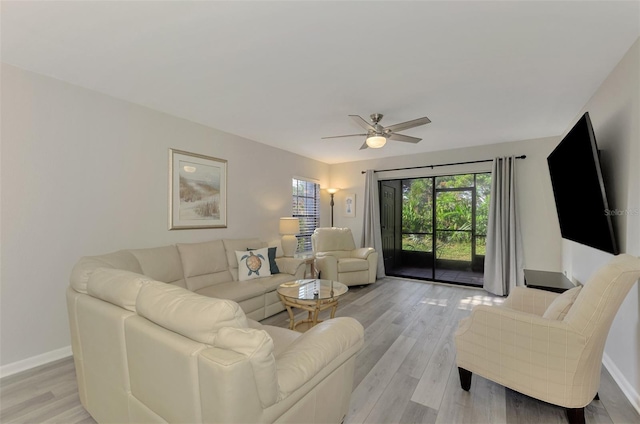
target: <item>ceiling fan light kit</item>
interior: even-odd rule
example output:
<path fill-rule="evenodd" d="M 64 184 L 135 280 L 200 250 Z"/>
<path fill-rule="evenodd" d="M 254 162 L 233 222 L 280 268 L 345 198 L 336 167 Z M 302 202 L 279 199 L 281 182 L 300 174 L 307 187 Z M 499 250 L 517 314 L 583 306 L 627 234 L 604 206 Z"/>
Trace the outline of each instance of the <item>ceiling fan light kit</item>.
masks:
<path fill-rule="evenodd" d="M 375 136 L 371 136 L 366 139 L 366 145 L 371 148 L 379 148 L 383 147 L 386 143 L 386 139 L 384 136 L 378 135 L 373 135 Z"/>
<path fill-rule="evenodd" d="M 404 142 L 417 143 L 422 140 L 419 138 L 395 133 L 395 131 L 400 131 L 427 124 L 431 122 L 429 118 L 424 117 L 385 127 L 378 123 L 383 118 L 383 114 L 370 114 L 371 124 L 358 115 L 349 115 L 355 123 L 367 131 L 367 133 L 361 134 L 354 134 L 338 136 L 322 137 L 322 139 L 342 138 L 346 137 L 365 136 L 365 143 L 360 147 L 360 151 L 369 147 L 374 148 L 381 148 L 386 144 L 387 139 Z"/>

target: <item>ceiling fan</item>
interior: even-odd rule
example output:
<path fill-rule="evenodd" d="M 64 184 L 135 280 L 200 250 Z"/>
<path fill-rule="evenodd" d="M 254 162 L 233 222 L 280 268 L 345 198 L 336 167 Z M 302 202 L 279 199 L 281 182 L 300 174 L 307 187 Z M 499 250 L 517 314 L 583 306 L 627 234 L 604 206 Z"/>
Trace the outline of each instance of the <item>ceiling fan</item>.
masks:
<path fill-rule="evenodd" d="M 422 139 L 396 133 L 396 131 L 400 131 L 427 124 L 431 122 L 430 118 L 424 117 L 385 127 L 379 124 L 380 120 L 383 118 L 383 114 L 370 114 L 371 124 L 358 115 L 348 115 L 357 124 L 367 131 L 367 133 L 325 137 L 321 139 L 328 139 L 349 137 L 362 136 L 366 136 L 365 143 L 360 147 L 360 151 L 369 147 L 374 148 L 382 148 L 386 143 L 387 139 L 412 143 L 418 143 Z"/>

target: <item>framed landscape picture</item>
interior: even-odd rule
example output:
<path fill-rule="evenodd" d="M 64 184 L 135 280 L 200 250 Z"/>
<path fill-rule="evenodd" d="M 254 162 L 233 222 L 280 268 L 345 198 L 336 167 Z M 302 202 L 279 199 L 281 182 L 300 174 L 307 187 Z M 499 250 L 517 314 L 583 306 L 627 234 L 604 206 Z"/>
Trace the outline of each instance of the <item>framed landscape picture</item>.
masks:
<path fill-rule="evenodd" d="M 222 159 L 202 155 L 169 148 L 170 157 L 169 178 L 169 229 L 225 228 L 227 224 L 227 161 Z"/>

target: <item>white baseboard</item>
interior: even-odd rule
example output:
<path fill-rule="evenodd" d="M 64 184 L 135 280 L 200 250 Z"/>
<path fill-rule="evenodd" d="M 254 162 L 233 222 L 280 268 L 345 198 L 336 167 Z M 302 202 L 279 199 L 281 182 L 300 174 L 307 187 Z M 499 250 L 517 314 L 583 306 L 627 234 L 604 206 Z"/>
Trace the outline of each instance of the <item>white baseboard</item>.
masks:
<path fill-rule="evenodd" d="M 640 395 L 628 381 L 620 370 L 606 353 L 603 354 L 603 364 L 609 372 L 624 394 L 638 413 L 640 414 Z"/>
<path fill-rule="evenodd" d="M 42 365 L 71 356 L 72 354 L 71 346 L 67 346 L 62 348 L 58 349 L 25 359 L 1 366 L 0 367 L 0 378 L 12 375 Z"/>

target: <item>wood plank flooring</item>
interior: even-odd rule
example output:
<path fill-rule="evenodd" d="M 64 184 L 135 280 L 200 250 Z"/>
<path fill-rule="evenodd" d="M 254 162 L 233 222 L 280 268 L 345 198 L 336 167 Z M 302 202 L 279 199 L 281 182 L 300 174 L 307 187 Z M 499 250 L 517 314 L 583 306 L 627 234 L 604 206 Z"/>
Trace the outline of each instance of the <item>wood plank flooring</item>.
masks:
<path fill-rule="evenodd" d="M 498 304 L 504 301 L 481 290 L 394 278 L 386 278 L 372 285 L 352 288 L 341 299 L 337 316 L 350 316 L 359 320 L 365 328 L 365 344 L 356 361 L 354 390 L 346 423 L 432 423 L 436 424 L 491 423 L 525 424 L 532 423 L 567 423 L 563 409 L 525 396 L 474 375 L 470 392 L 463 391 L 460 387 L 455 360 L 453 337 L 458 321 L 469 314 L 475 304 Z M 0 380 L 0 423 L 95 423 L 80 404 L 72 358 L 68 358 Z M 640 417 L 603 367 L 599 401 L 593 401 L 586 409 L 586 423 L 640 424 Z M 283 312 L 266 319 L 261 323 L 288 327 L 288 315 Z M 328 310 L 320 316 L 328 317 Z"/>

